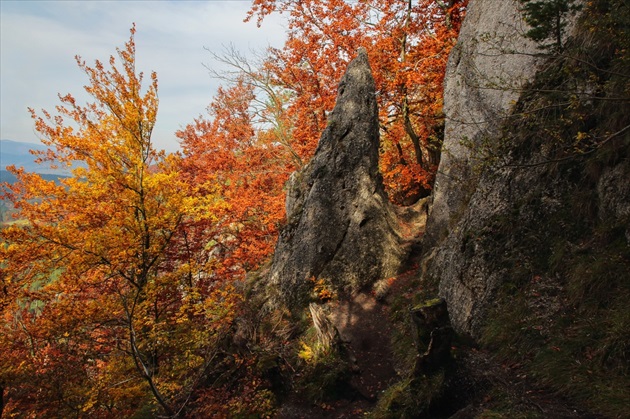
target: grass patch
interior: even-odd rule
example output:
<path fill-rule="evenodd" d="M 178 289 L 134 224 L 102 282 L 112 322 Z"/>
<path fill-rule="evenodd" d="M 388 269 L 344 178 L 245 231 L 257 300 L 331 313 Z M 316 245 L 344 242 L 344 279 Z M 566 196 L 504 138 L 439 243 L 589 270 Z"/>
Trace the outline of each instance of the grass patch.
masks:
<path fill-rule="evenodd" d="M 295 384 L 297 391 L 306 400 L 312 403 L 318 403 L 351 397 L 355 392 L 350 383 L 352 372 L 350 365 L 338 348 L 319 348 L 315 338 L 302 342 L 298 355 L 301 361 L 300 375 L 296 379 Z"/>

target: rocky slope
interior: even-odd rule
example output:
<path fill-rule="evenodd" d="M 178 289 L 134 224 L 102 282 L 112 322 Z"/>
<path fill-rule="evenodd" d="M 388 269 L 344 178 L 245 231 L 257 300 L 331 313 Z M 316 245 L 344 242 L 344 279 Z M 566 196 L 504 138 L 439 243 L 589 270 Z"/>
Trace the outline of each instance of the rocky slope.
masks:
<path fill-rule="evenodd" d="M 338 102 L 312 162 L 292 179 L 287 202 L 288 224 L 280 238 L 266 289 L 276 303 L 304 309 L 307 302 L 338 293 L 338 301 L 325 305 L 342 339 L 350 340 L 318 359 L 312 353 L 297 381 L 335 393 L 341 381 L 355 388 L 342 408 L 325 411 L 328 417 L 359 417 L 375 400 L 365 400 L 366 388 L 355 384 L 369 377 L 365 370 L 354 378 L 347 367 L 348 353 L 372 359 L 357 343 L 370 336 L 370 350 L 379 357 L 391 356 L 384 379 L 375 379 L 369 387 L 382 389 L 385 382 L 396 381 L 377 398 L 375 417 L 558 417 L 577 418 L 624 417 L 630 408 L 629 358 L 630 300 L 630 76 L 630 11 L 624 0 L 597 0 L 583 4 L 580 15 L 562 11 L 558 17 L 566 30 L 552 49 L 528 39 L 519 0 L 471 0 L 459 40 L 450 58 L 445 84 L 444 106 L 446 122 L 442 156 L 424 236 L 424 202 L 403 211 L 388 205 L 377 172 L 378 127 L 369 65 L 363 52 L 350 66 L 341 83 Z M 424 349 L 415 335 L 431 336 L 425 356 L 432 346 L 433 331 L 414 330 L 409 308 L 424 307 L 423 300 L 438 296 L 446 301 L 452 326 L 457 334 L 453 346 L 455 356 L 429 370 L 416 367 Z M 379 324 L 388 330 L 391 342 L 382 342 L 370 327 L 354 329 L 357 312 L 372 322 L 389 313 Z M 402 237 L 406 221 L 416 225 L 413 234 L 423 237 L 406 262 L 411 236 Z M 313 332 L 303 327 L 299 340 L 311 350 L 318 346 Z M 284 418 L 300 411 L 299 404 L 288 403 Z M 364 292 L 373 286 L 379 302 Z M 303 412 L 305 417 L 317 417 L 324 412 Z M 375 317 L 363 312 L 378 305 Z M 385 278 L 392 289 L 380 288 Z"/>

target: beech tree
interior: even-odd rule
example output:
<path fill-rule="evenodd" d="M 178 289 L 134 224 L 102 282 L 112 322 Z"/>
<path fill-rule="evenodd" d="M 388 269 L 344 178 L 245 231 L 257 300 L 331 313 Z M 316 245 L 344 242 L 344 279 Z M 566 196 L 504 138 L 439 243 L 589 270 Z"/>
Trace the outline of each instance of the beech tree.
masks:
<path fill-rule="evenodd" d="M 221 195 L 224 205 L 215 212 L 217 221 L 205 226 L 204 232 L 211 243 L 215 273 L 225 280 L 240 279 L 245 273 L 258 267 L 272 252 L 284 214 L 285 195 L 283 187 L 290 173 L 299 163 L 294 150 L 278 141 L 278 132 L 283 128 L 277 127 L 260 130 L 255 127 L 255 116 L 251 111 L 254 98 L 254 86 L 241 80 L 232 86 L 220 89 L 209 107 L 211 120 L 200 118 L 178 133 L 185 157 L 182 161 L 182 172 L 189 185 L 210 185 Z M 196 188 L 200 198 L 208 192 L 202 188 Z"/>
<path fill-rule="evenodd" d="M 3 184 L 4 195 L 15 207 L 21 222 L 12 224 L 1 231 L 2 325 L 0 363 L 0 387 L 5 387 L 8 412 L 28 412 L 33 415 L 75 416 L 95 411 L 108 416 L 127 416 L 140 409 L 176 415 L 184 406 L 190 394 L 211 365 L 217 345 L 230 326 L 239 297 L 212 277 L 208 252 L 201 246 L 193 246 L 185 239 L 194 233 L 194 221 L 210 219 L 221 200 L 207 188 L 205 196 L 195 199 L 187 183 L 178 175 L 179 157 L 155 150 L 150 139 L 158 112 L 157 75 L 151 72 L 149 86 L 143 87 L 143 74 L 136 72 L 134 27 L 129 41 L 118 52 L 118 60 L 111 56 L 108 66 L 98 60 L 92 68 L 77 56 L 77 63 L 89 78 L 88 92 L 95 101 L 82 107 L 71 95 L 61 96 L 56 115 L 31 110 L 36 129 L 50 150 L 39 155 L 40 162 L 72 167 L 72 176 L 57 183 L 42 179 L 39 175 L 12 168 L 19 181 L 12 185 Z"/>
<path fill-rule="evenodd" d="M 408 203 L 429 190 L 439 160 L 442 82 L 448 53 L 454 43 L 463 15 L 465 1 L 410 1 L 346 2 L 341 0 L 276 2 L 271 0 L 254 1 L 250 18 L 258 16 L 260 22 L 267 14 L 277 11 L 289 14 L 288 40 L 282 49 L 272 49 L 258 63 L 252 63 L 232 48 L 227 48 L 223 55 L 212 53 L 214 59 L 231 67 L 229 71 L 221 73 L 210 70 L 211 74 L 226 82 L 209 107 L 209 114 L 196 120 L 178 133 L 185 155 L 182 161 L 182 171 L 190 185 L 203 185 L 210 181 L 219 189 L 225 204 L 217 215 L 219 221 L 203 229 L 213 244 L 215 272 L 226 278 L 240 278 L 247 269 L 255 268 L 271 254 L 277 232 L 284 216 L 284 184 L 291 173 L 309 161 L 315 150 L 319 136 L 326 125 L 327 114 L 334 106 L 337 84 L 347 64 L 361 45 L 368 50 L 379 92 L 382 134 L 381 166 L 387 188 L 394 202 Z"/>

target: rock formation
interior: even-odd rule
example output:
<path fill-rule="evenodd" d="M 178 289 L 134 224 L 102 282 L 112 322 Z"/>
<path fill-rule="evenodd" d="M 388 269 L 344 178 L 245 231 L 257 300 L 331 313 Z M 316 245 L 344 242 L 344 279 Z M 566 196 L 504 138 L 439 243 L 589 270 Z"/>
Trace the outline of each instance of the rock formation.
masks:
<path fill-rule="evenodd" d="M 472 0 L 457 45 L 450 58 L 445 81 L 444 109 L 447 117 L 443 150 L 423 246 L 427 265 L 427 278 L 439 284 L 439 295 L 446 300 L 452 324 L 457 332 L 481 338 L 493 309 L 509 310 L 505 300 L 497 301 L 499 289 L 505 296 L 507 283 L 515 294 L 518 287 L 533 280 L 543 281 L 553 295 L 536 315 L 549 320 L 560 313 L 556 295 L 575 273 L 561 273 L 562 255 L 575 257 L 577 249 L 599 231 L 624 229 L 627 236 L 630 208 L 623 134 L 627 136 L 624 119 L 607 119 L 612 112 L 602 112 L 583 125 L 562 102 L 572 95 L 580 98 L 583 115 L 596 111 L 590 96 L 582 92 L 597 91 L 606 92 L 606 84 L 587 86 L 593 80 L 583 80 L 570 86 L 561 84 L 565 80 L 552 74 L 562 74 L 574 63 L 546 59 L 531 41 L 523 37 L 522 19 L 515 1 Z M 615 132 L 616 143 L 599 144 L 601 151 L 593 147 L 587 155 L 571 149 L 579 130 L 592 130 L 598 137 L 597 124 L 607 127 L 604 132 Z M 536 110 L 551 104 L 558 109 L 557 118 Z M 589 45 L 583 38 L 573 42 L 582 49 Z M 575 127 L 560 126 L 559 120 L 575 122 Z M 574 16 L 568 27 L 578 28 Z M 553 90 L 557 97 L 544 96 Z"/>
<path fill-rule="evenodd" d="M 375 87 L 366 52 L 362 50 L 349 65 L 339 84 L 337 101 L 334 109 L 329 116 L 328 125 L 321 137 L 314 157 L 304 169 L 291 177 L 287 194 L 287 224 L 280 235 L 270 272 L 270 282 L 279 292 L 279 299 L 288 303 L 306 300 L 312 290 L 314 280 L 322 281 L 342 293 L 351 293 L 363 289 L 378 280 L 395 274 L 404 255 L 396 228 L 396 222 L 384 191 L 378 168 L 379 127 Z"/>
<path fill-rule="evenodd" d="M 458 332 L 476 335 L 496 283 L 500 281 L 501 272 L 491 272 L 485 263 L 482 248 L 470 249 L 477 244 L 470 243 L 468 252 L 461 252 L 463 229 L 475 228 L 506 208 L 506 197 L 498 197 L 505 186 L 489 185 L 486 194 L 476 202 L 482 206 L 473 216 L 469 216 L 471 198 L 477 186 L 472 176 L 476 163 L 474 153 L 486 144 L 498 141 L 502 124 L 509 115 L 523 87 L 534 78 L 536 67 L 536 44 L 522 36 L 525 28 L 515 0 L 478 0 L 470 2 L 466 18 L 460 32 L 458 43 L 450 55 L 445 78 L 444 107 L 446 118 L 443 151 L 434 189 L 432 206 L 422 247 L 431 250 L 433 258 L 428 274 L 440 282 L 440 294 L 447 302 L 453 326 Z M 476 257 L 471 257 L 471 252 L 477 252 Z M 458 224 L 465 218 L 467 224 Z"/>
<path fill-rule="evenodd" d="M 470 178 L 474 163 L 471 149 L 495 137 L 522 90 L 534 77 L 537 64 L 535 54 L 537 50 L 535 43 L 522 35 L 526 30 L 516 0 L 476 0 L 470 2 L 465 20 L 460 31 L 458 42 L 451 52 L 446 70 L 444 95 L 445 133 L 441 159 L 434 188 L 432 210 L 427 226 L 425 244 L 434 244 L 446 235 L 450 220 L 461 207 L 466 195 L 471 192 L 461 186 Z"/>

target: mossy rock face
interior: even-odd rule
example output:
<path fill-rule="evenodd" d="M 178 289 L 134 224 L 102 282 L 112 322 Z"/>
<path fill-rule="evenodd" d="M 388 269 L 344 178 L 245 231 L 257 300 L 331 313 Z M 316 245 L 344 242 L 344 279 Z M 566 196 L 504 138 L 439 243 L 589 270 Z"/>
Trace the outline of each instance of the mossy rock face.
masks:
<path fill-rule="evenodd" d="M 561 393 L 586 410 L 609 417 L 623 416 L 627 408 L 620 400 L 630 400 L 628 363 L 630 337 L 618 331 L 630 328 L 627 302 L 630 298 L 630 160 L 630 51 L 626 46 L 630 41 L 630 12 L 625 1 L 596 1 L 584 5 L 584 19 L 575 22 L 573 37 L 566 41 L 564 55 L 549 59 L 514 104 L 513 113 L 505 115 L 504 126 L 492 135 L 489 131 L 483 144 L 488 161 L 476 161 L 480 166 L 473 190 L 452 224 L 447 237 L 435 248 L 424 249 L 434 255 L 427 272 L 428 276 L 440 280 L 439 295 L 448 302 L 451 321 L 457 332 L 471 336 L 487 348 L 500 353 L 502 359 L 524 365 L 531 377 Z M 454 208 L 458 201 L 448 201 Z"/>
<path fill-rule="evenodd" d="M 440 279 L 440 296 L 447 300 L 453 325 L 457 331 L 479 338 L 497 289 L 507 282 L 516 284 L 539 273 L 550 270 L 561 261 L 566 241 L 578 246 L 576 239 L 592 232 L 596 224 L 630 221 L 627 215 L 630 211 L 627 154 L 630 97 L 613 105 L 623 94 L 610 71 L 619 72 L 620 65 L 629 61 L 619 53 L 607 62 L 608 68 L 579 68 L 579 62 L 571 58 L 551 59 L 514 105 L 514 113 L 506 118 L 504 128 L 493 137 L 488 136 L 487 153 L 495 158 L 477 164 L 485 164 L 465 209 L 454 223 L 447 238 L 439 245 L 428 271 L 428 276 Z M 571 57 L 587 58 L 604 46 L 610 50 L 611 36 L 601 33 L 602 39 L 593 39 L 592 33 L 599 31 L 588 21 L 576 26 L 576 39 L 566 44 Z M 601 4 L 589 6 L 585 13 L 593 20 L 617 19 L 613 15 L 627 13 L 617 1 L 606 5 L 608 11 L 604 16 L 598 15 Z M 620 47 L 628 38 L 627 34 L 611 37 Z M 628 85 L 627 67 L 615 77 Z M 584 90 L 600 92 L 601 100 L 585 96 Z M 625 109 L 625 116 L 620 115 L 619 108 Z M 614 4 L 620 9 L 612 11 Z"/>

